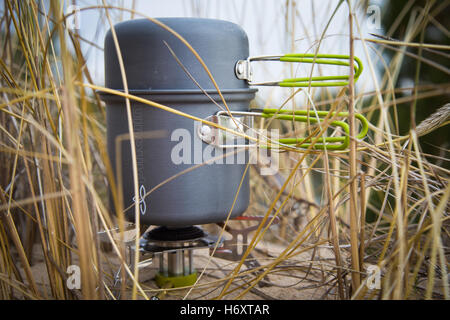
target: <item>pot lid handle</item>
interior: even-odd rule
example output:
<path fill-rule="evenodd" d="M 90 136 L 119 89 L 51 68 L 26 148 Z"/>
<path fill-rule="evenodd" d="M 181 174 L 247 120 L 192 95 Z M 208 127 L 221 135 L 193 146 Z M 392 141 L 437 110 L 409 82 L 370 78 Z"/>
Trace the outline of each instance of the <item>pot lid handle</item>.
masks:
<path fill-rule="evenodd" d="M 246 80 L 249 85 L 258 86 L 300 87 L 332 87 L 345 86 L 349 84 L 349 75 L 316 76 L 310 77 L 289 78 L 278 81 L 260 82 L 254 82 L 251 64 L 252 61 L 278 61 L 283 62 L 306 63 L 326 65 L 346 66 L 350 68 L 350 56 L 346 55 L 328 54 L 304 54 L 290 53 L 292 54 L 260 56 L 250 57 L 246 60 L 238 60 L 235 66 L 235 72 L 237 79 Z M 363 70 L 363 66 L 361 60 L 355 56 L 353 65 L 355 72 L 354 77 L 356 83 Z"/>

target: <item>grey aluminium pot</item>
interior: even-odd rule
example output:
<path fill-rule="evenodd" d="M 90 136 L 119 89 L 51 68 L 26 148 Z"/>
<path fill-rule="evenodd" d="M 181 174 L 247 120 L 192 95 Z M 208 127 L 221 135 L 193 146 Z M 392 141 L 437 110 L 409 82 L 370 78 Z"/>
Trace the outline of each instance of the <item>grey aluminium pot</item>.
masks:
<path fill-rule="evenodd" d="M 249 201 L 249 181 L 248 172 L 244 178 L 246 164 L 238 164 L 235 153 L 231 156 L 234 160 L 224 159 L 222 164 L 212 163 L 198 166 L 198 147 L 204 152 L 208 146 L 197 136 L 194 121 L 138 102 L 131 101 L 134 131 L 138 135 L 135 140 L 140 197 L 170 178 L 194 166 L 198 167 L 160 186 L 139 202 L 141 223 L 148 225 L 183 226 L 224 221 L 233 207 L 231 217 L 239 216 L 247 209 Z M 160 103 L 200 118 L 206 118 L 220 110 L 198 87 L 174 59 L 167 46 L 173 50 L 178 58 L 199 84 L 219 105 L 223 105 L 208 76 L 192 53 L 170 33 L 148 20 L 132 20 L 115 26 L 124 63 L 130 93 L 139 97 Z M 219 85 L 231 111 L 246 111 L 257 90 L 248 88 L 247 82 L 235 78 L 234 67 L 237 61 L 248 57 L 248 41 L 244 31 L 238 26 L 229 22 L 217 20 L 185 18 L 164 18 L 159 20 L 182 35 L 202 57 Z M 107 137 L 108 151 L 117 182 L 120 174 L 122 182 L 121 195 L 127 220 L 134 221 L 134 186 L 130 144 L 129 140 L 122 140 L 118 149 L 117 138 L 129 133 L 125 103 L 123 98 L 109 94 L 101 94 L 107 109 Z M 105 38 L 105 81 L 107 87 L 118 90 L 124 90 L 115 46 L 110 31 Z M 161 130 L 167 133 L 162 137 L 155 138 L 138 136 L 143 133 Z M 176 149 L 184 142 L 182 151 Z M 225 154 L 231 150 L 220 150 Z M 242 186 L 237 194 L 241 179 Z M 191 156 L 184 154 L 190 150 Z M 180 164 L 179 158 L 185 159 Z"/>

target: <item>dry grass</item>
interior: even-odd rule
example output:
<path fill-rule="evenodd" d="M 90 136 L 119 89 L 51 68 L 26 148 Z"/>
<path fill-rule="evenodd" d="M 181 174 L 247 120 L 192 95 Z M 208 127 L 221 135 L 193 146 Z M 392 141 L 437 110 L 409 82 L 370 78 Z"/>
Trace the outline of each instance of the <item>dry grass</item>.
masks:
<path fill-rule="evenodd" d="M 257 168 L 250 167 L 252 193 L 249 214 L 264 215 L 267 227 L 262 223 L 252 236 L 248 249 L 240 263 L 230 263 L 202 256 L 201 278 L 194 287 L 167 290 L 169 298 L 241 298 L 396 299 L 449 298 L 448 266 L 449 240 L 448 218 L 450 190 L 447 149 L 440 156 L 423 154 L 418 138 L 449 123 L 448 104 L 419 125 L 414 125 L 407 136 L 398 136 L 397 105 L 448 94 L 449 84 L 414 87 L 415 94 L 397 100 L 395 95 L 406 88 L 396 88 L 394 84 L 408 47 L 437 50 L 441 54 L 448 54 L 449 46 L 410 42 L 421 32 L 420 27 L 447 7 L 431 1 L 408 26 L 407 37 L 399 42 L 383 39 L 366 39 L 361 33 L 360 22 L 354 13 L 366 6 L 366 1 L 352 1 L 352 6 L 342 1 L 335 10 L 348 10 L 348 51 L 353 57 L 355 46 L 362 47 L 366 55 L 373 51 L 380 59 L 368 63 L 365 71 L 374 84 L 374 90 L 358 92 L 352 84 L 338 92 L 322 89 L 293 90 L 287 101 L 264 101 L 274 107 L 290 104 L 296 108 L 349 111 L 351 145 L 348 151 L 317 151 L 313 149 L 288 148 L 280 153 L 280 170 L 275 176 L 259 176 Z M 5 0 L 0 19 L 0 210 L 0 299 L 91 299 L 148 298 L 160 292 L 151 281 L 129 267 L 124 242 L 125 221 L 110 216 L 106 185 L 115 183 L 106 151 L 105 109 L 94 89 L 105 89 L 94 83 L 81 49 L 83 44 L 95 45 L 65 27 L 65 17 L 59 1 L 42 2 Z M 146 16 L 129 8 L 109 6 L 105 0 L 101 5 L 86 7 L 81 10 L 97 10 L 109 25 L 120 20 L 120 13 L 126 12 L 138 17 Z M 332 120 L 326 119 L 319 128 L 288 123 L 278 124 L 286 137 L 305 136 L 312 132 L 326 133 Z M 360 112 L 370 120 L 372 134 L 364 141 L 355 140 L 354 112 Z M 75 264 L 81 268 L 82 290 L 69 290 L 66 284 L 68 267 Z M 287 20 L 294 24 L 286 27 L 295 49 L 295 22 L 296 10 L 294 0 L 283 4 Z M 370 264 L 381 269 L 381 289 L 369 289 L 366 282 L 370 274 Z M 160 108 L 194 120 L 199 119 L 151 101 L 140 101 L 152 108 Z M 106 251 L 97 231 L 113 230 L 117 225 L 119 233 L 106 232 L 106 241 L 113 251 Z M 329 25 L 311 43 L 312 51 L 317 53 Z M 386 62 L 381 55 L 385 49 L 396 52 L 391 62 Z M 127 97 L 129 116 L 131 122 L 130 101 L 139 99 L 125 92 L 120 95 Z M 294 97 L 307 92 L 304 106 L 300 107 Z M 249 259 L 258 259 L 258 266 L 244 267 Z M 280 223 L 269 228 L 274 216 L 280 217 Z M 115 277 L 120 267 L 122 281 L 116 284 Z M 365 219 L 369 210 L 376 218 L 372 220 Z M 137 223 L 132 231 L 137 234 L 141 225 Z M 378 80 L 377 68 L 384 70 Z M 445 66 L 437 65 L 437 69 L 446 70 Z M 327 19 L 334 18 L 331 10 Z M 188 50 L 196 51 L 186 43 Z M 117 194 L 114 201 L 121 202 Z"/>

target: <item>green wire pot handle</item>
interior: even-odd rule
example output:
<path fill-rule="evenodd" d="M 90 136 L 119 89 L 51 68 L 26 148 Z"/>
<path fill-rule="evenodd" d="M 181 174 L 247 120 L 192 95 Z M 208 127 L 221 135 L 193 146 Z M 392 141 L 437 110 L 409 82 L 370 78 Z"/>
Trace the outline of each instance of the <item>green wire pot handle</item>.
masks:
<path fill-rule="evenodd" d="M 212 122 L 231 130 L 243 131 L 254 128 L 253 123 L 254 117 L 271 118 L 280 120 L 315 123 L 322 122 L 328 115 L 331 119 L 335 117 L 344 118 L 348 117 L 348 112 L 344 112 L 312 111 L 301 110 L 295 111 L 289 110 L 267 109 L 254 109 L 249 111 L 230 111 L 234 118 L 233 122 L 227 110 L 219 111 L 205 119 L 209 122 Z M 309 148 L 314 140 L 315 142 L 311 149 L 322 150 L 344 150 L 348 148 L 350 140 L 349 135 L 349 125 L 345 122 L 341 120 L 334 120 L 330 122 L 330 126 L 341 127 L 343 131 L 342 135 L 337 137 L 319 137 L 315 136 L 306 138 L 284 138 L 273 141 L 282 145 L 303 148 Z M 232 144 L 227 144 L 226 139 L 235 135 L 219 128 L 214 127 L 204 123 L 196 129 L 200 139 L 206 143 L 215 145 L 216 147 L 223 148 L 250 147 L 245 143 L 240 145 Z M 355 116 L 361 123 L 361 130 L 355 138 L 362 139 L 367 135 L 369 127 L 369 122 L 363 115 L 356 113 Z M 264 148 L 271 148 L 270 142 L 266 147 Z"/>
<path fill-rule="evenodd" d="M 278 61 L 283 62 L 306 63 L 325 65 L 333 65 L 350 67 L 350 56 L 346 55 L 328 54 L 302 54 L 290 53 L 292 54 L 264 56 L 251 57 L 246 60 L 240 60 L 236 63 L 235 70 L 237 78 L 247 81 L 249 85 L 260 86 L 300 87 L 332 87 L 347 86 L 349 83 L 350 75 L 321 76 L 309 77 L 290 78 L 279 81 L 263 82 L 253 82 L 251 63 L 253 61 Z M 357 81 L 363 70 L 363 65 L 360 59 L 355 56 L 353 65 L 354 71 L 354 80 Z"/>
<path fill-rule="evenodd" d="M 305 139 L 306 138 L 283 138 L 278 140 L 280 144 L 291 145 L 303 148 L 308 148 L 313 140 L 317 139 L 317 140 L 313 147 L 313 149 L 325 150 L 323 149 L 332 150 L 344 150 L 348 148 L 349 144 L 349 125 L 345 122 L 338 120 L 330 122 L 331 125 L 341 127 L 344 132 L 344 136 L 334 137 L 313 137 Z M 281 120 L 316 123 L 328 116 L 330 112 L 326 111 L 312 111 L 300 110 L 296 111 L 272 109 L 263 109 L 260 116 L 266 118 L 273 118 Z M 358 139 L 362 139 L 367 135 L 369 127 L 368 120 L 363 115 L 356 113 L 355 116 L 361 123 L 362 127 L 360 133 L 355 137 Z M 339 117 L 348 117 L 348 112 L 331 112 L 331 116 L 332 118 L 336 115 Z"/>

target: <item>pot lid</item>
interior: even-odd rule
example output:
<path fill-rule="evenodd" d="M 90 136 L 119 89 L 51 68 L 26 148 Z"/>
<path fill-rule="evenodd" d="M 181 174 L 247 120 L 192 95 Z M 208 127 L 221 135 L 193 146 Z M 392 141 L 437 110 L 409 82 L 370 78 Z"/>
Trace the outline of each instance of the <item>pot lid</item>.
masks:
<path fill-rule="evenodd" d="M 182 67 L 184 67 L 204 90 L 214 89 L 214 86 L 201 64 L 187 46 L 171 33 L 160 26 L 147 19 L 140 19 L 122 22 L 114 26 L 120 47 L 127 78 L 129 90 L 165 90 L 200 89 Z M 247 35 L 241 27 L 233 23 L 221 20 L 197 18 L 158 18 L 158 20 L 177 32 L 194 48 L 206 64 L 216 81 L 220 89 L 244 89 L 249 87 L 246 81 L 238 79 L 235 74 L 235 65 L 238 60 L 247 59 L 249 54 Z M 122 77 L 112 34 L 110 29 L 106 35 L 104 48 L 105 60 L 105 83 L 107 87 L 114 89 L 123 89 Z M 177 59 L 181 62 L 181 66 Z"/>

